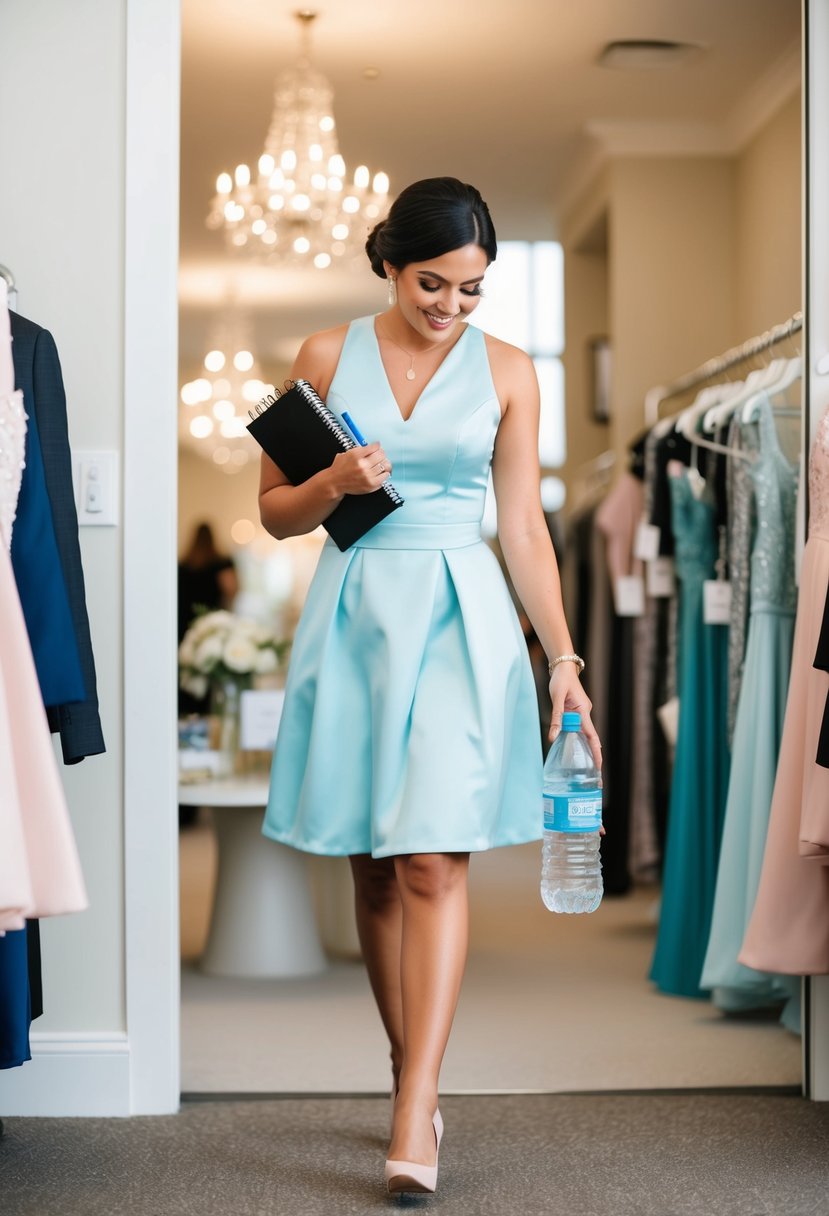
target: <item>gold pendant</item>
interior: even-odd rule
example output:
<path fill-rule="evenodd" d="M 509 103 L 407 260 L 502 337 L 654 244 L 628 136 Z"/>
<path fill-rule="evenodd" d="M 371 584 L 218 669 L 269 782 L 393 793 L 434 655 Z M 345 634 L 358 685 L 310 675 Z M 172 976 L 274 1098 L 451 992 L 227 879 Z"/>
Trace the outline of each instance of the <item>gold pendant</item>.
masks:
<path fill-rule="evenodd" d="M 411 381 L 415 379 L 415 372 L 413 368 L 407 369 L 406 376 L 407 380 Z"/>

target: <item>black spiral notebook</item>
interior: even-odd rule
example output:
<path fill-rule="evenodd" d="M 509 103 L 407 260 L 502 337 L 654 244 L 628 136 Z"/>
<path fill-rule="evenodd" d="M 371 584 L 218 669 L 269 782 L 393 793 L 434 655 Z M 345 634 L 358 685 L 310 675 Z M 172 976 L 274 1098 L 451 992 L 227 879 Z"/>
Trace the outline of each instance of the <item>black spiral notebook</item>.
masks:
<path fill-rule="evenodd" d="M 331 465 L 336 455 L 359 445 L 306 380 L 288 381 L 284 391 L 270 394 L 261 400 L 250 414 L 248 429 L 266 453 L 293 484 L 297 485 Z M 387 480 L 378 490 L 362 495 L 346 495 L 322 524 L 342 552 L 403 503 L 403 499 Z"/>

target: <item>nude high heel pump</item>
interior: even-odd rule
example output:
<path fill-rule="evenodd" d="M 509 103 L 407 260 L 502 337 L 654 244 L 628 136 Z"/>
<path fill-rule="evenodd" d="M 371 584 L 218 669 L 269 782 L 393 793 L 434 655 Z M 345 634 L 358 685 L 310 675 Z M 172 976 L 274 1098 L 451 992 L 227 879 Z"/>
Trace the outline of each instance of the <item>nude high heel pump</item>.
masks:
<path fill-rule="evenodd" d="M 436 1143 L 436 1157 L 434 1166 L 428 1166 L 414 1162 L 390 1159 L 386 1160 L 384 1173 L 389 1194 L 414 1193 L 434 1194 L 437 1185 L 439 1149 L 444 1127 L 440 1111 L 436 1110 L 432 1121 Z"/>

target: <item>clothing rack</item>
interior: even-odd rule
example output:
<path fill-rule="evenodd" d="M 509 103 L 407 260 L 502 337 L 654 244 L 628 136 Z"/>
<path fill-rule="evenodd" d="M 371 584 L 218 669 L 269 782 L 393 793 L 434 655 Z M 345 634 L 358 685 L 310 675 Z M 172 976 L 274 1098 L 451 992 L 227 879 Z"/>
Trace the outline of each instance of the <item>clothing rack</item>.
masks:
<path fill-rule="evenodd" d="M 16 310 L 17 302 L 17 290 L 14 276 L 11 270 L 0 263 L 0 277 L 7 283 L 7 295 L 9 307 Z"/>
<path fill-rule="evenodd" d="M 733 367 L 754 357 L 772 347 L 789 339 L 803 328 L 804 318 L 800 310 L 787 321 L 704 363 L 693 371 L 679 378 L 667 386 L 656 386 L 648 391 L 645 398 L 645 416 L 647 425 L 652 426 L 658 421 L 660 407 L 664 401 L 683 394 L 709 381 L 718 379 Z"/>

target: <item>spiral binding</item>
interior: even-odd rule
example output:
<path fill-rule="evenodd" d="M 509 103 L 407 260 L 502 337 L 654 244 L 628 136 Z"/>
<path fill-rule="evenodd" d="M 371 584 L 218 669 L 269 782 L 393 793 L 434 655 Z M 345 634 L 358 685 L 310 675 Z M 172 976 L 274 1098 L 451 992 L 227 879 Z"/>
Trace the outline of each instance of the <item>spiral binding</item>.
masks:
<path fill-rule="evenodd" d="M 247 411 L 251 420 L 255 420 L 278 402 L 284 392 L 296 388 L 306 402 L 340 442 L 344 451 L 358 446 L 356 441 L 322 400 L 310 383 L 302 379 L 284 381 L 283 390 L 276 390 L 260 399 L 252 410 Z M 404 501 L 389 480 L 379 487 L 395 504 L 400 505 Z"/>

